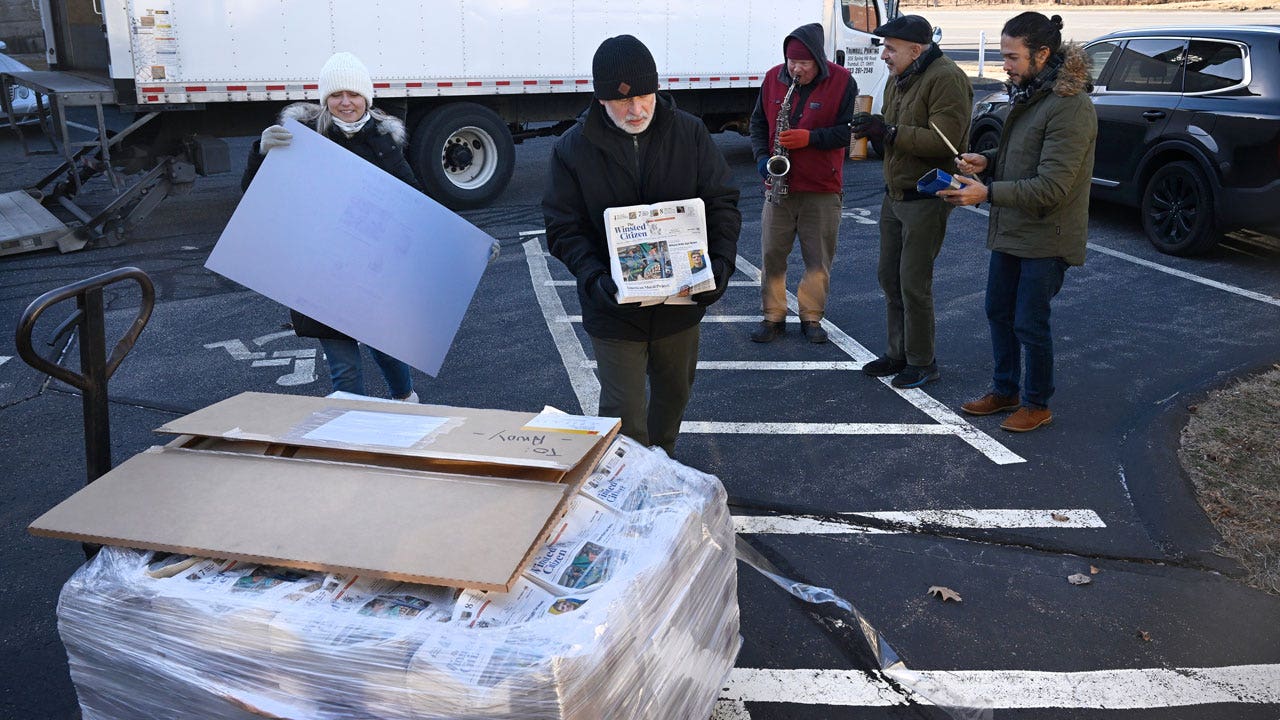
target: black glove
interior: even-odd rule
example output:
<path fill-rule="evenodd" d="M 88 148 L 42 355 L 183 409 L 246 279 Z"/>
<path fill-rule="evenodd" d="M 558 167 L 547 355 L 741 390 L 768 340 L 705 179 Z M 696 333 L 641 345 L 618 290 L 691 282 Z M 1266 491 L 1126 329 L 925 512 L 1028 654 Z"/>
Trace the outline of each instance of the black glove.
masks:
<path fill-rule="evenodd" d="M 729 279 L 733 272 L 728 262 L 720 258 L 713 258 L 711 265 L 716 284 L 715 289 L 692 295 L 692 298 L 696 304 L 705 307 L 714 303 L 722 297 L 728 285 Z"/>
<path fill-rule="evenodd" d="M 584 286 L 587 294 L 596 304 L 616 312 L 624 312 L 641 307 L 638 303 L 619 304 L 616 298 L 618 290 L 617 285 L 608 273 L 598 273 L 586 282 Z"/>
<path fill-rule="evenodd" d="M 850 124 L 853 136 L 858 139 L 867 138 L 879 143 L 884 143 L 886 136 L 892 137 L 896 132 L 896 128 L 885 123 L 882 115 L 874 115 L 864 112 L 854 114 Z"/>
<path fill-rule="evenodd" d="M 767 164 L 769 157 L 762 157 L 758 159 L 757 164 L 758 171 L 763 180 L 768 178 Z"/>

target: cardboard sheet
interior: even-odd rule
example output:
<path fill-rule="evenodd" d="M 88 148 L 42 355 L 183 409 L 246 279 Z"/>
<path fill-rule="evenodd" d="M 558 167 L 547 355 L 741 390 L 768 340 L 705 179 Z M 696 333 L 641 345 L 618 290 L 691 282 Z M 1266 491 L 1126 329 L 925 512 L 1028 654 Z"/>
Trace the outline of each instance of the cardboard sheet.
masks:
<path fill-rule="evenodd" d="M 552 514 L 573 488 L 564 484 L 504 479 L 476 478 L 270 457 L 155 448 L 130 459 L 37 519 L 28 529 L 37 535 L 272 564 L 304 569 L 340 571 L 409 581 L 505 591 L 515 579 L 538 538 L 549 527 Z"/>
<path fill-rule="evenodd" d="M 439 371 L 487 263 L 491 237 L 415 189 L 295 121 L 285 123 L 294 136 L 290 145 L 270 152 L 224 230 L 205 267 L 383 351 L 434 377 Z"/>
<path fill-rule="evenodd" d="M 577 428 L 526 428 L 537 413 L 356 400 L 246 392 L 164 424 L 159 432 L 287 444 L 299 446 L 376 451 L 383 454 L 566 470 L 575 466 L 595 448 L 601 438 L 619 425 L 618 421 L 594 419 L 596 430 L 609 426 L 609 432 L 584 432 Z M 416 442 L 405 443 L 403 433 L 374 446 L 362 442 L 372 436 L 354 433 L 346 436 L 331 431 L 342 426 L 353 427 L 360 424 L 345 414 L 356 412 L 369 416 L 383 415 L 393 419 L 398 415 L 425 419 L 423 427 L 438 425 Z"/>

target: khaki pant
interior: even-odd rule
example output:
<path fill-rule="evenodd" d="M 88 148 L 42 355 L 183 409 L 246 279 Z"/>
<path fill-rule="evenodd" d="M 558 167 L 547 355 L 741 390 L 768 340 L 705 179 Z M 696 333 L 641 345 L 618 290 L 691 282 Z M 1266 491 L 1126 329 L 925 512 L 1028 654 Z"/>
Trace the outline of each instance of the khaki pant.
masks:
<path fill-rule="evenodd" d="M 887 310 L 887 357 L 918 366 L 927 366 L 935 361 L 935 322 L 932 292 L 933 264 L 941 249 L 951 205 L 938 199 L 922 199 L 907 201 L 894 201 L 886 195 L 882 204 L 880 223 L 880 251 L 878 267 L 878 280 L 885 295 Z"/>
<path fill-rule="evenodd" d="M 793 192 L 783 197 L 781 204 L 777 206 L 765 201 L 762 215 L 762 249 L 763 263 L 761 285 L 763 319 L 776 322 L 784 320 L 787 311 L 786 294 L 787 259 L 798 236 L 805 270 L 797 290 L 799 316 L 802 321 L 818 321 L 823 318 L 829 289 L 830 271 L 835 253 L 842 208 L 842 195 L 838 193 Z"/>
<path fill-rule="evenodd" d="M 591 337 L 601 388 L 599 416 L 622 418 L 621 432 L 646 446 L 657 445 L 673 456 L 675 443 L 690 396 L 696 368 L 701 326 L 695 325 L 690 328 L 660 339 L 646 342 Z"/>

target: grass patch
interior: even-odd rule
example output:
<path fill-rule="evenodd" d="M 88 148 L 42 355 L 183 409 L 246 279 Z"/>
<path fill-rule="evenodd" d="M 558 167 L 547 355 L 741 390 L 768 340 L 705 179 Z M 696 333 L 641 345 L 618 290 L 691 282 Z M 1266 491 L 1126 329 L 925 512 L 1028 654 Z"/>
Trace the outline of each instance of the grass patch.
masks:
<path fill-rule="evenodd" d="M 1239 562 L 1246 569 L 1248 585 L 1280 596 L 1280 364 L 1271 369 L 1213 392 L 1200 405 L 1191 407 L 1192 416 L 1182 432 L 1179 459 L 1193 481 L 1202 507 L 1224 540 L 1214 551 Z"/>

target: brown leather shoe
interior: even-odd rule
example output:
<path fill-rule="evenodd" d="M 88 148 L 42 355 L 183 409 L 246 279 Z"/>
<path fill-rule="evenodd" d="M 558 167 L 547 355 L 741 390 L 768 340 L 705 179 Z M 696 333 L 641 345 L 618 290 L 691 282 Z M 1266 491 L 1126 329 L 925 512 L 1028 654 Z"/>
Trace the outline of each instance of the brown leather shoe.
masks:
<path fill-rule="evenodd" d="M 1020 405 L 1019 395 L 1004 396 L 993 393 L 988 393 L 981 398 L 963 404 L 960 409 L 969 415 L 983 416 L 1014 409 Z"/>
<path fill-rule="evenodd" d="M 1053 416 L 1052 412 L 1047 408 L 1040 409 L 1023 406 L 1001 424 L 1001 429 L 1012 432 L 1026 432 L 1034 430 L 1044 425 L 1051 423 Z"/>

